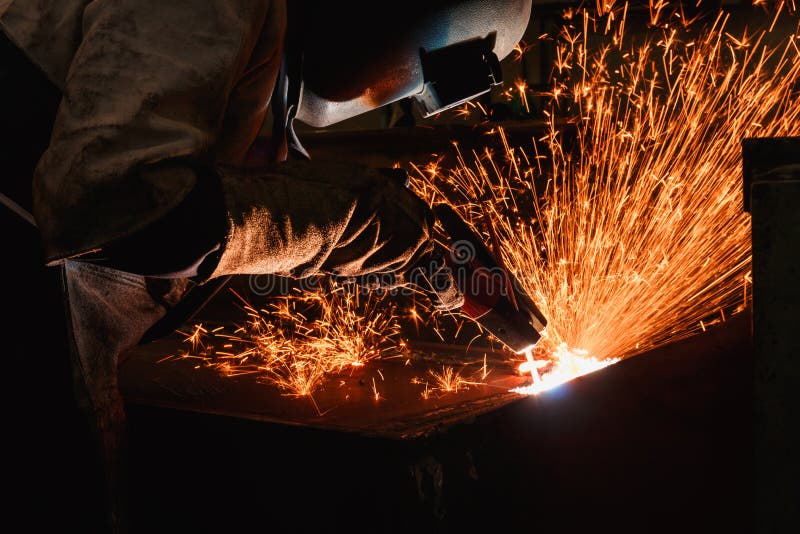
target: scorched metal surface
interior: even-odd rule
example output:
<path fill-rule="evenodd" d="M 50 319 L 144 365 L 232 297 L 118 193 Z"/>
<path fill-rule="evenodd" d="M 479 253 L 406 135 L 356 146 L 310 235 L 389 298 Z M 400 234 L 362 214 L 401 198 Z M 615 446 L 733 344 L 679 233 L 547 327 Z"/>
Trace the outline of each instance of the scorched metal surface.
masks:
<path fill-rule="evenodd" d="M 482 378 L 483 358 L 480 350 L 457 350 L 452 345 L 436 353 L 429 351 L 435 344 L 426 344 L 427 352 L 414 350 L 332 375 L 311 396 L 301 397 L 288 395 L 255 374 L 227 376 L 192 359 L 163 359 L 187 348 L 183 335 L 176 333 L 163 339 L 140 346 L 127 354 L 120 370 L 120 385 L 126 399 L 133 403 L 198 412 L 391 438 L 409 438 L 423 436 L 459 421 L 500 407 L 522 397 L 508 390 L 526 384 L 530 379 L 516 373 L 511 362 L 502 361 L 495 353 L 486 351 L 487 377 Z M 462 373 L 465 379 L 483 383 L 466 384 L 451 392 L 437 390 L 430 371 L 441 373 L 444 365 Z M 429 394 L 423 399 L 427 384 Z"/>

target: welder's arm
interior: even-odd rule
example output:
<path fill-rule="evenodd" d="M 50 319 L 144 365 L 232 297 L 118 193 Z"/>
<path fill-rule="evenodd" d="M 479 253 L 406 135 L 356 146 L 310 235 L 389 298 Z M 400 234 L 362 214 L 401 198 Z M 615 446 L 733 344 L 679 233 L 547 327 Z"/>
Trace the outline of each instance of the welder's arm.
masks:
<path fill-rule="evenodd" d="M 371 280 L 385 283 L 398 280 L 431 249 L 430 230 L 432 215 L 427 205 L 391 176 L 379 170 L 355 164 L 295 161 L 276 164 L 268 168 L 248 170 L 231 168 L 205 172 L 195 188 L 178 207 L 144 230 L 104 248 L 99 263 L 126 271 L 161 277 L 187 276 L 204 278 L 234 274 L 274 274 L 299 277 L 318 274 L 329 274 L 346 277 L 361 277 L 368 274 L 385 274 Z"/>
<path fill-rule="evenodd" d="M 432 214 L 428 206 L 396 179 L 376 169 L 347 163 L 294 161 L 278 164 L 269 169 L 248 171 L 222 169 L 221 180 L 228 222 L 224 245 L 212 276 L 235 274 L 268 273 L 301 277 L 314 274 L 332 274 L 340 276 L 359 276 L 370 273 L 401 273 L 431 249 Z"/>

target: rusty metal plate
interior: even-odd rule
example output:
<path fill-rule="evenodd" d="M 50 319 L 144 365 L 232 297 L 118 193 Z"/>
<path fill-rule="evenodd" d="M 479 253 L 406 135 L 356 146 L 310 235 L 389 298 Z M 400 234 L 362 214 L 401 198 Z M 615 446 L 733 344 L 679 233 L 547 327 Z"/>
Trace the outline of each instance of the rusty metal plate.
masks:
<path fill-rule="evenodd" d="M 528 380 L 516 372 L 513 365 L 487 350 L 485 361 L 480 349 L 462 350 L 446 345 L 437 353 L 435 344 L 424 344 L 425 350 L 412 350 L 407 354 L 368 362 L 365 366 L 329 376 L 311 396 L 301 397 L 288 395 L 256 374 L 227 376 L 192 359 L 166 358 L 186 349 L 183 335 L 176 333 L 165 338 L 138 347 L 126 354 L 120 369 L 120 386 L 127 403 L 152 406 L 348 432 L 384 438 L 412 438 L 426 435 L 523 398 L 508 390 L 525 384 Z M 449 366 L 474 382 L 449 392 L 436 389 L 431 371 L 441 373 L 443 366 Z M 483 379 L 484 361 L 488 374 Z"/>

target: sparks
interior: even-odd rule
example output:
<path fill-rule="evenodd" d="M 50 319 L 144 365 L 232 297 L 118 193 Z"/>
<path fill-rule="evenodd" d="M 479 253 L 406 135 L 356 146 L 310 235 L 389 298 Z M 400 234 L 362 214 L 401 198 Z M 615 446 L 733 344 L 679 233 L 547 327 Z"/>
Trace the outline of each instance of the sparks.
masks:
<path fill-rule="evenodd" d="M 191 347 L 191 351 L 195 353 L 204 349 L 205 349 L 205 343 L 204 341 L 209 331 L 200 324 L 196 324 L 192 333 L 178 332 L 185 336 L 184 342 L 189 343 Z"/>
<path fill-rule="evenodd" d="M 598 11 L 579 10 L 586 22 L 582 32 L 568 24 L 555 40 L 557 61 L 543 109 L 546 126 L 530 147 L 509 147 L 501 128 L 496 129 L 503 146 L 502 160 L 489 149 L 465 154 L 457 150 L 458 166 L 435 176 L 418 172 L 412 185 L 424 197 L 436 202 L 446 199 L 476 229 L 496 234 L 501 256 L 548 319 L 549 355 L 525 362 L 522 368 L 540 378 L 530 387 L 537 392 L 622 359 L 699 332 L 747 307 L 750 264 L 749 217 L 741 207 L 741 139 L 750 136 L 800 136 L 800 55 L 792 34 L 776 44 L 775 34 L 766 39 L 768 28 L 732 32 L 723 10 L 705 26 L 686 20 L 665 1 L 651 2 L 649 36 L 638 40 L 623 33 L 627 9 L 616 9 L 606 1 Z"/>
<path fill-rule="evenodd" d="M 521 100 L 525 108 L 526 112 L 530 113 L 530 110 L 527 97 L 527 91 L 528 87 L 526 82 L 523 80 L 517 80 L 515 85 L 518 92 Z"/>
<path fill-rule="evenodd" d="M 376 384 L 374 376 L 372 379 L 372 388 L 374 400 L 377 402 L 381 399 L 381 396 L 378 390 Z"/>
<path fill-rule="evenodd" d="M 421 394 L 422 398 L 427 400 L 433 392 L 437 392 L 441 395 L 452 393 L 457 393 L 461 390 L 467 389 L 471 386 L 481 385 L 485 382 L 478 380 L 471 380 L 463 376 L 461 372 L 455 369 L 451 366 L 443 365 L 440 372 L 433 369 L 428 370 L 428 375 L 434 386 L 429 386 L 428 380 L 416 379 L 411 383 L 425 384 L 425 389 Z"/>
<path fill-rule="evenodd" d="M 319 286 L 317 290 L 274 298 L 263 309 L 256 309 L 235 292 L 247 319 L 229 334 L 223 327 L 212 330 L 213 339 L 205 340 L 209 330 L 198 324 L 192 333 L 186 336 L 185 341 L 192 348 L 182 356 L 198 359 L 227 377 L 255 373 L 266 382 L 293 396 L 303 397 L 310 396 L 323 382 L 326 377 L 361 367 L 387 353 L 396 354 L 402 352 L 405 345 L 400 338 L 400 328 L 393 304 L 384 302 L 385 298 L 372 292 L 363 293 L 359 288 L 332 283 Z M 214 338 L 222 342 L 214 344 Z"/>

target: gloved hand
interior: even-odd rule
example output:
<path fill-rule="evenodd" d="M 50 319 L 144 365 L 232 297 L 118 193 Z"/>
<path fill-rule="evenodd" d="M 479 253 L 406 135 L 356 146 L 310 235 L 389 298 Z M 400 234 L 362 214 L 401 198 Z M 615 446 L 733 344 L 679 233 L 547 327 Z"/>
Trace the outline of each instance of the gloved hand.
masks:
<path fill-rule="evenodd" d="M 454 272 L 445 262 L 440 249 L 420 255 L 420 259 L 402 270 L 391 273 L 376 273 L 363 275 L 355 278 L 351 277 L 344 278 L 342 282 L 355 282 L 364 287 L 371 290 L 421 294 L 428 298 L 433 308 L 439 311 L 450 311 L 461 307 L 464 303 L 464 297 L 457 285 Z"/>
<path fill-rule="evenodd" d="M 444 255 L 452 252 L 441 246 L 429 246 L 420 248 L 414 259 L 406 263 L 402 268 L 387 272 L 368 273 L 359 277 L 356 281 L 363 286 L 374 289 L 389 290 L 406 290 L 421 293 L 428 297 L 433 308 L 440 311 L 450 311 L 461 307 L 464 302 L 464 296 L 458 288 L 453 271 L 445 262 Z M 410 182 L 409 176 L 405 170 L 394 168 L 382 168 L 377 170 L 387 176 L 397 184 L 407 188 Z"/>
<path fill-rule="evenodd" d="M 435 247 L 432 251 L 424 256 L 421 260 L 402 275 L 404 280 L 424 293 L 429 298 L 434 309 L 441 311 L 450 311 L 461 307 L 464 303 L 464 296 L 458 287 L 456 280 L 457 275 L 445 262 L 444 255 L 451 252 L 441 247 Z"/>
<path fill-rule="evenodd" d="M 233 274 L 276 274 L 284 276 L 303 277 L 320 274 L 354 277 L 372 273 L 403 273 L 432 248 L 431 231 L 434 217 L 427 205 L 407 188 L 402 180 L 388 173 L 361 165 L 313 160 L 284 162 L 268 168 L 248 171 L 221 169 L 221 180 L 228 220 L 228 233 L 212 277 Z"/>

